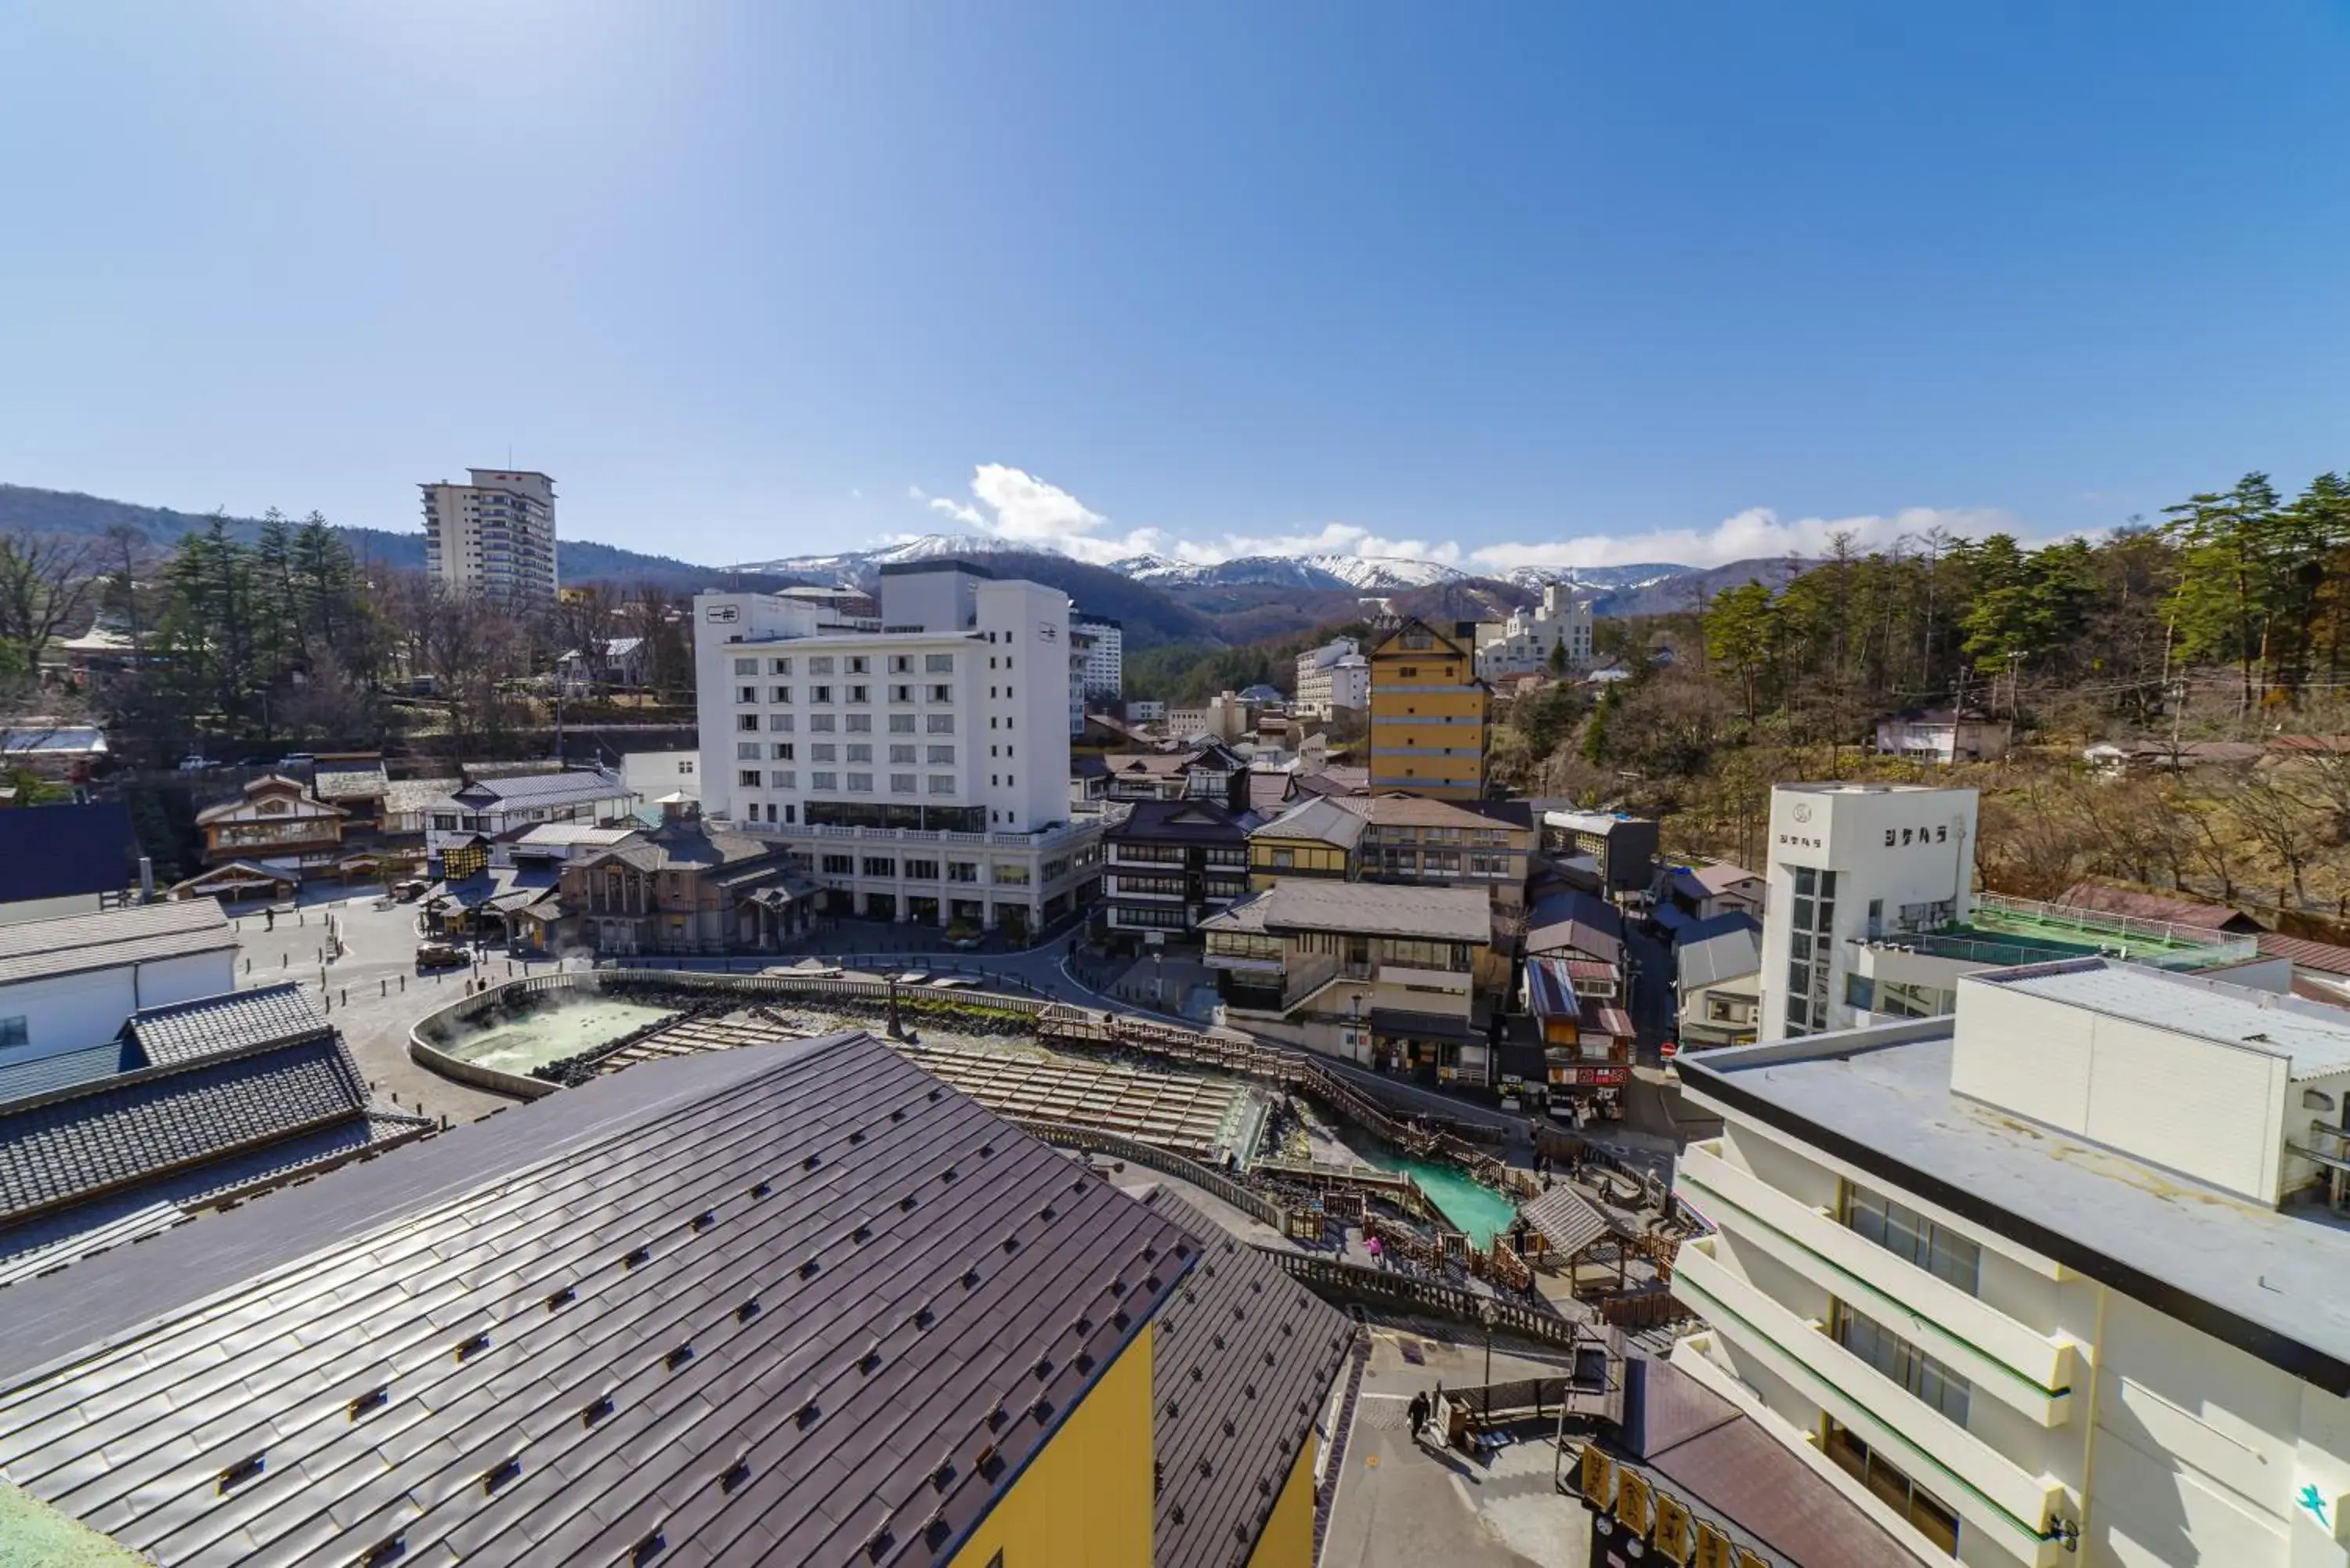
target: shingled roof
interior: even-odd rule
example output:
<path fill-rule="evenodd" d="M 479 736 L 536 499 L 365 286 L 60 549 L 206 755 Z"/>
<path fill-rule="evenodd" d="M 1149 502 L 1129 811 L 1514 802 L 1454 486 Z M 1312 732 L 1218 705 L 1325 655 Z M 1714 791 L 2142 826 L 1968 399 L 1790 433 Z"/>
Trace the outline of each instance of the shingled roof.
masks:
<path fill-rule="evenodd" d="M 178 1563 L 463 1560 L 476 1565 L 648 1561 L 869 1568 L 947 1561 L 1184 1280 L 1200 1247 L 1182 1229 L 938 1082 L 867 1035 L 852 1034 L 646 1064 L 375 1159 L 10 1288 L 0 1352 L 0 1446 L 17 1486 L 156 1559 Z"/>
<path fill-rule="evenodd" d="M 147 1066 L 172 1065 L 275 1043 L 322 1037 L 333 1033 L 318 1006 L 296 984 L 288 982 L 141 1010 L 132 1015 L 125 1029 Z"/>
<path fill-rule="evenodd" d="M 1156 1506 L 1153 1568 L 1221 1568 L 1247 1562 L 1301 1453 L 1306 1450 L 1326 1398 L 1356 1337 L 1352 1322 L 1291 1279 L 1271 1258 L 1162 1187 L 1142 1200 L 1203 1244 L 1201 1262 L 1155 1322 L 1153 1448 L 1160 1479 Z"/>
<path fill-rule="evenodd" d="M 236 932 L 217 903 L 205 900 L 156 904 L 52 919 L 0 924 L 0 985 L 236 947 Z"/>

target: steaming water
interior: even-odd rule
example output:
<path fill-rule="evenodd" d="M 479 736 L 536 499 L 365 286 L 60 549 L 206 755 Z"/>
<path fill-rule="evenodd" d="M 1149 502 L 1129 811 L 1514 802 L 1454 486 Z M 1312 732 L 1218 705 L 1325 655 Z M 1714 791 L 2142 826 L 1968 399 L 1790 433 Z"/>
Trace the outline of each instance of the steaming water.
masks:
<path fill-rule="evenodd" d="M 672 1014 L 673 1010 L 626 1001 L 598 998 L 567 1004 L 483 1033 L 463 1036 L 446 1048 L 452 1055 L 486 1067 L 525 1075 L 534 1068 L 574 1055 Z"/>

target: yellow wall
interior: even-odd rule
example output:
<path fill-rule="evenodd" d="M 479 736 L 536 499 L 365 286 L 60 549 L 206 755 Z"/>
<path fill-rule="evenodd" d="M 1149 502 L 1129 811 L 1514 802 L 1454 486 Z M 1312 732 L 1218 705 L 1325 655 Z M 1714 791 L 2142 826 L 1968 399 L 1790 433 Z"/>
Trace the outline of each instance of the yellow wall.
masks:
<path fill-rule="evenodd" d="M 952 1568 L 986 1568 L 996 1552 L 1003 1553 L 1003 1568 L 1139 1568 L 1151 1563 L 1153 1544 L 1152 1398 L 1151 1333 L 1139 1334 L 1003 1499 L 996 1503 L 952 1561 Z"/>
<path fill-rule="evenodd" d="M 1310 1439 L 1303 1447 L 1264 1529 L 1248 1561 L 1248 1568 L 1313 1568 L 1314 1523 L 1315 1516 L 1314 1472 L 1318 1443 Z"/>
<path fill-rule="evenodd" d="M 1258 891 L 1274 887 L 1282 877 L 1307 877 L 1322 878 L 1344 878 L 1347 867 L 1347 851 L 1320 840 L 1252 838 L 1250 844 L 1252 887 Z M 1288 867 L 1276 867 L 1273 861 L 1275 849 L 1290 850 L 1293 863 Z"/>
<path fill-rule="evenodd" d="M 1403 789 L 1435 798 L 1473 799 L 1482 797 L 1489 712 L 1487 690 L 1475 679 L 1473 653 L 1465 644 L 1435 633 L 1428 649 L 1404 648 L 1412 622 L 1403 629 L 1388 637 L 1370 655 L 1372 691 L 1367 759 L 1373 789 Z"/>

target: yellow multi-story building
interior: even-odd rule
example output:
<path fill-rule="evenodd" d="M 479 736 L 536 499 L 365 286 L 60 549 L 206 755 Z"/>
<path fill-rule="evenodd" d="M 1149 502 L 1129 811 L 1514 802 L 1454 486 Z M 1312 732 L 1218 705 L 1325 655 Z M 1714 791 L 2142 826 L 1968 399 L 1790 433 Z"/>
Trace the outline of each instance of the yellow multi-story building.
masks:
<path fill-rule="evenodd" d="M 1416 617 L 1406 617 L 1378 633 L 1371 650 L 1369 774 L 1373 790 L 1399 789 L 1435 798 L 1476 799 L 1483 795 L 1490 716 L 1488 687 L 1475 673 L 1473 622 L 1466 633 L 1446 634 Z"/>

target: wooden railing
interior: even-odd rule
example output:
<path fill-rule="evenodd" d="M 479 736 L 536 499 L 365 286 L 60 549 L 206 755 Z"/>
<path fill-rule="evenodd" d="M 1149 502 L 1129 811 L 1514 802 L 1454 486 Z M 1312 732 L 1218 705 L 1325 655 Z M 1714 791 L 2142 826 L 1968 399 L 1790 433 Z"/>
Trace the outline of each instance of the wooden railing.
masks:
<path fill-rule="evenodd" d="M 1107 1131 L 1059 1123 L 1013 1117 L 1016 1124 L 1040 1139 L 1056 1147 L 1107 1155 L 1161 1171 L 1201 1189 L 1284 1234 L 1287 1234 L 1288 1211 L 1271 1199 L 1224 1174 L 1167 1149 Z"/>
<path fill-rule="evenodd" d="M 1483 1326 L 1489 1312 L 1495 1330 L 1545 1344 L 1573 1347 L 1579 1340 L 1574 1322 L 1528 1303 L 1486 1295 L 1461 1286 L 1346 1262 L 1322 1255 L 1261 1246 L 1293 1278 L 1323 1294 L 1431 1314 L 1451 1320 Z"/>

